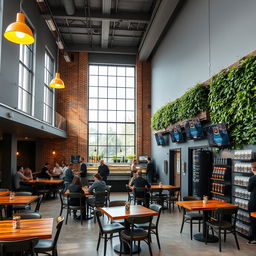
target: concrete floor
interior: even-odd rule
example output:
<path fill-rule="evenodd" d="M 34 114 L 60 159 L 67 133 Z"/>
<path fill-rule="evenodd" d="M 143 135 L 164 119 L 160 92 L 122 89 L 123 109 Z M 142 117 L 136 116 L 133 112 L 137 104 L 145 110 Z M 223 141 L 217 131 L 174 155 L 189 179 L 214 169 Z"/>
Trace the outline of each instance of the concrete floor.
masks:
<path fill-rule="evenodd" d="M 182 214 L 176 208 L 175 211 L 170 214 L 167 210 L 161 215 L 160 224 L 160 240 L 162 249 L 160 252 L 158 249 L 155 237 L 152 240 L 152 248 L 154 256 L 167 256 L 171 255 L 176 256 L 204 256 L 217 255 L 230 256 L 237 255 L 256 256 L 256 247 L 246 245 L 247 241 L 239 236 L 240 250 L 239 252 L 236 248 L 232 234 L 227 236 L 227 242 L 223 244 L 223 249 L 222 253 L 219 253 L 218 248 L 218 244 L 205 244 L 194 240 L 190 241 L 189 230 L 189 224 L 184 224 L 184 229 L 182 234 L 179 233 L 182 218 Z M 63 226 L 58 245 L 58 252 L 59 256 L 71 255 L 74 256 L 80 256 L 103 255 L 103 239 L 101 242 L 100 248 L 98 252 L 96 250 L 98 231 L 98 224 L 94 224 L 93 220 L 85 221 L 82 227 L 79 222 L 69 218 L 68 224 Z M 57 217 L 59 213 L 59 199 L 43 201 L 40 212 L 42 213 L 43 217 Z M 107 256 L 118 255 L 113 251 L 112 246 L 118 243 L 118 239 L 114 237 L 112 244 L 108 241 Z M 111 193 L 111 200 L 126 199 L 126 193 Z M 149 255 L 148 247 L 142 242 L 142 250 L 140 255 L 143 256 Z M 197 227 L 195 224 L 194 228 L 194 232 L 197 233 Z M 64 216 L 66 213 L 64 210 Z"/>

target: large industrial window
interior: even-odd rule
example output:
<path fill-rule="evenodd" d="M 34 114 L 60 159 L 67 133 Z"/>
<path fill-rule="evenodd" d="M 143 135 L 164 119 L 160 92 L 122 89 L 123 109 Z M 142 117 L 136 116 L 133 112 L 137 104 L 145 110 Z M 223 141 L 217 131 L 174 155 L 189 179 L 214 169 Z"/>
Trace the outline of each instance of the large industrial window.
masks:
<path fill-rule="evenodd" d="M 20 45 L 19 58 L 19 70 L 18 91 L 18 108 L 23 111 L 31 115 L 33 115 L 33 45 Z"/>
<path fill-rule="evenodd" d="M 113 160 L 117 157 L 121 160 L 125 158 L 126 156 L 135 154 L 135 68 L 132 66 L 116 66 L 90 65 L 89 68 L 89 157 L 99 156 L 109 162 Z"/>
<path fill-rule="evenodd" d="M 54 89 L 48 86 L 50 82 L 53 78 L 54 72 L 54 61 L 53 59 L 47 50 L 45 52 L 44 77 L 44 115 L 43 120 L 51 124 L 53 124 L 54 112 Z"/>

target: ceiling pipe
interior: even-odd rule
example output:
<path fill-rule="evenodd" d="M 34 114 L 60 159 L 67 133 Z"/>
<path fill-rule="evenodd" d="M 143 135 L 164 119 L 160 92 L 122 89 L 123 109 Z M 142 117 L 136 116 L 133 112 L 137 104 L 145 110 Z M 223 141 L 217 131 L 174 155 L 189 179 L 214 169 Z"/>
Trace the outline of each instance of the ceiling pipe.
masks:
<path fill-rule="evenodd" d="M 74 1 L 72 0 L 62 0 L 62 2 L 64 6 L 65 10 L 68 16 L 69 15 L 74 15 L 75 13 L 75 8 Z"/>

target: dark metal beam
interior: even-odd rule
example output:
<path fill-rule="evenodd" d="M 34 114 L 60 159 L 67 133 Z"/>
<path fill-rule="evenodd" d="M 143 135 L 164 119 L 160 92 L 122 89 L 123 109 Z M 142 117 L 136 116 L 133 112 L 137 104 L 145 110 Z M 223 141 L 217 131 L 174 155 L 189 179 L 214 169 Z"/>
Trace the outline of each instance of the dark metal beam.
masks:
<path fill-rule="evenodd" d="M 101 53 L 118 54 L 133 55 L 137 55 L 137 47 L 122 47 L 104 48 L 104 49 L 99 46 L 97 47 L 91 47 L 90 45 L 78 44 L 73 45 L 72 43 L 72 45 L 68 45 L 67 50 L 70 52 L 84 52 L 97 53 Z"/>
<path fill-rule="evenodd" d="M 61 10 L 52 9 L 52 11 L 54 19 L 75 20 L 87 21 L 88 19 L 93 20 L 100 21 L 104 20 L 117 21 L 134 22 L 141 23 L 148 23 L 150 19 L 150 15 L 146 13 L 136 13 L 122 12 L 111 14 L 102 14 L 101 12 L 97 11 L 91 11 L 90 13 L 90 17 L 88 17 L 84 16 L 84 12 L 80 11 L 76 11 L 75 15 L 69 16 L 63 11 Z M 44 17 L 48 15 L 43 15 Z"/>
<path fill-rule="evenodd" d="M 64 36 L 75 35 L 79 35 L 83 36 L 85 35 L 87 36 L 91 34 L 88 32 L 62 32 L 63 37 Z M 131 35 L 115 35 L 115 38 L 126 39 L 141 39 L 141 36 Z M 97 36 L 99 37 L 102 35 L 98 34 L 93 34 L 93 36 Z"/>

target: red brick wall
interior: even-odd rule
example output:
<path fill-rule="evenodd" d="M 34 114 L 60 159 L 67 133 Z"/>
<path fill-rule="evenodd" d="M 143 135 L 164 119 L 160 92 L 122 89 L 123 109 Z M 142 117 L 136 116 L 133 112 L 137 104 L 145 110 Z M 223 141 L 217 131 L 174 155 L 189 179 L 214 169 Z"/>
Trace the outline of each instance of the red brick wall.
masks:
<path fill-rule="evenodd" d="M 137 89 L 137 141 L 136 139 L 137 156 L 142 155 L 151 155 L 151 130 L 150 126 L 151 122 L 151 62 L 140 62 L 137 58 L 136 65 Z"/>
<path fill-rule="evenodd" d="M 41 167 L 45 161 L 52 164 L 56 161 L 64 161 L 69 162 L 71 154 L 78 154 L 85 157 L 87 156 L 87 108 L 88 104 L 87 95 L 88 53 L 73 53 L 74 60 L 68 64 L 61 56 L 60 61 L 60 71 L 61 77 L 65 84 L 65 89 L 61 90 L 56 90 L 56 111 L 66 118 L 67 122 L 67 139 L 48 139 L 37 141 L 37 168 Z M 53 149 L 55 150 L 56 154 L 52 154 Z"/>
<path fill-rule="evenodd" d="M 74 60 L 68 64 L 61 56 L 60 61 L 60 71 L 61 77 L 65 84 L 65 89 L 56 91 L 56 111 L 67 119 L 67 139 L 46 139 L 37 141 L 36 164 L 37 170 L 43 166 L 44 162 L 49 162 L 52 166 L 56 160 L 59 162 L 64 161 L 69 162 L 71 154 L 78 154 L 87 158 L 87 140 L 88 106 L 88 88 L 87 84 L 88 78 L 88 53 L 73 53 Z M 137 138 L 136 142 L 137 150 L 137 155 L 151 155 L 151 131 L 150 127 L 151 105 L 151 66 L 150 62 L 141 62 L 137 60 L 136 63 L 137 90 Z M 56 155 L 51 154 L 54 149 L 56 153 Z"/>

